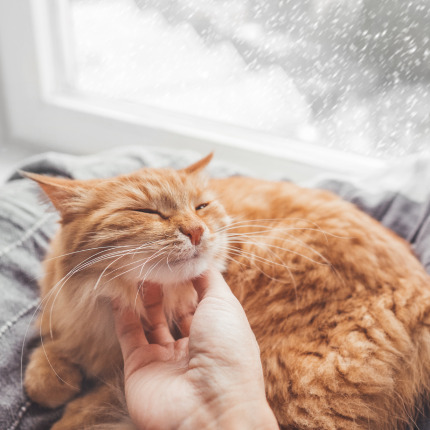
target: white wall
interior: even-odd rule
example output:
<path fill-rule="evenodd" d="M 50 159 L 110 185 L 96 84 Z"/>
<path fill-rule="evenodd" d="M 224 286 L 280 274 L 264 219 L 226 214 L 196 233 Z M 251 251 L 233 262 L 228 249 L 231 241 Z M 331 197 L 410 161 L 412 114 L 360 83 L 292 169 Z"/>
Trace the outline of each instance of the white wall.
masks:
<path fill-rule="evenodd" d="M 2 84 L 1 75 L 0 76 L 0 185 L 5 182 L 20 163 L 26 158 L 40 151 L 37 147 L 33 147 L 30 145 L 15 141 L 13 141 L 9 138 L 7 117 L 6 106 Z"/>
<path fill-rule="evenodd" d="M 4 146 L 6 142 L 6 118 L 5 105 L 3 87 L 3 81 L 1 73 L 1 66 L 0 68 L 0 159 L 1 157 L 1 150 Z"/>
<path fill-rule="evenodd" d="M 5 140 L 4 135 L 4 130 L 3 121 L 0 117 L 0 147 L 3 146 L 4 138 Z"/>

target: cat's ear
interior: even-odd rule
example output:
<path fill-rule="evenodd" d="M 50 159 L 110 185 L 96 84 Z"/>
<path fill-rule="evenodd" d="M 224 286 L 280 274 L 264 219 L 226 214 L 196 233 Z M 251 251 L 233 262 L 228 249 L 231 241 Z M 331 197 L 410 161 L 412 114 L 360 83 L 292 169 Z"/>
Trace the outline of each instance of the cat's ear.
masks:
<path fill-rule="evenodd" d="M 88 189 L 88 185 L 83 181 L 74 180 L 54 177 L 50 177 L 38 174 L 21 171 L 18 171 L 22 176 L 31 179 L 37 183 L 52 203 L 56 209 L 60 212 L 63 217 L 72 212 L 76 212 L 77 207 L 79 206 L 78 202 Z"/>
<path fill-rule="evenodd" d="M 213 152 L 207 156 L 186 168 L 179 170 L 183 172 L 190 174 L 199 172 L 205 168 L 209 163 L 212 159 L 214 154 L 213 155 Z"/>

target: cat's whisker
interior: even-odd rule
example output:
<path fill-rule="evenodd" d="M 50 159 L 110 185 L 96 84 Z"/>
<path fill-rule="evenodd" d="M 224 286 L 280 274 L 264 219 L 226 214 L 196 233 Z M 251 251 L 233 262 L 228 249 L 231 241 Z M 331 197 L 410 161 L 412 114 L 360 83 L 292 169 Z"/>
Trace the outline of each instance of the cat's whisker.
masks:
<path fill-rule="evenodd" d="M 74 267 L 63 279 L 67 277 L 69 274 L 73 274 L 85 269 L 90 266 L 105 259 L 113 258 L 119 255 L 124 255 L 130 252 L 126 252 L 122 250 L 123 251 L 118 251 L 108 254 L 103 255 L 97 258 L 92 258 L 106 251 L 103 251 L 89 257 Z M 58 281 L 61 282 L 62 280 Z"/>
<path fill-rule="evenodd" d="M 297 311 L 299 307 L 298 303 L 298 299 L 297 284 L 295 278 L 292 273 L 290 267 L 284 264 L 284 266 L 287 270 L 293 283 L 294 288 L 295 292 L 296 307 Z M 273 250 L 269 248 L 270 249 L 266 249 L 266 253 L 268 251 L 282 263 L 284 263 L 283 262 L 279 255 L 276 254 Z M 270 246 L 270 244 L 264 243 L 257 243 L 253 242 L 258 246 Z"/>
<path fill-rule="evenodd" d="M 136 261 L 134 261 L 131 263 L 126 264 L 114 270 L 108 274 L 104 275 L 107 276 L 111 274 L 111 273 L 115 271 L 120 270 L 131 265 L 137 265 L 137 266 L 123 272 L 105 281 L 104 281 L 103 285 L 104 285 L 110 282 L 118 277 L 131 271 L 137 269 L 135 268 L 140 268 L 142 260 L 143 261 L 150 261 L 151 259 L 151 257 L 147 257 Z"/>
<path fill-rule="evenodd" d="M 319 227 L 320 226 L 316 223 L 307 219 L 299 218 L 275 218 L 271 219 L 263 219 L 245 220 L 237 222 L 231 223 L 227 226 L 217 230 L 217 232 L 220 232 L 235 226 L 239 226 L 235 228 L 240 228 L 244 224 L 248 223 L 247 226 L 253 226 L 253 224 L 251 223 L 260 222 L 276 222 L 279 224 L 286 224 L 286 221 L 303 221 L 308 222 L 313 225 L 317 227 L 318 230 L 325 234 L 327 233 Z"/>
<path fill-rule="evenodd" d="M 136 250 L 132 250 L 134 251 L 128 252 L 122 255 L 109 264 L 102 272 L 99 277 L 93 289 L 96 290 L 98 285 L 99 285 L 101 279 L 106 271 L 110 266 L 118 261 L 122 258 L 130 254 Z"/>
<path fill-rule="evenodd" d="M 26 330 L 24 337 L 23 343 L 21 349 L 21 384 L 23 388 L 23 359 L 25 342 L 28 332 L 30 326 L 36 314 L 42 307 L 45 301 L 47 302 L 55 290 L 53 288 L 41 301 L 36 308 L 31 318 Z M 44 352 L 48 362 L 54 372 L 60 380 L 66 383 L 55 371 L 48 357 L 44 346 L 42 333 L 41 330 L 41 325 L 40 327 L 39 334 Z M 76 389 L 76 387 L 71 386 L 71 387 Z M 43 312 L 42 317 L 43 319 Z M 51 333 L 52 336 L 52 330 Z"/>
<path fill-rule="evenodd" d="M 58 256 L 47 259 L 44 261 L 49 261 L 57 259 L 63 257 L 73 255 L 78 253 L 87 252 L 93 250 L 101 249 L 106 248 L 104 249 L 109 250 L 119 248 L 132 247 L 136 245 L 116 245 L 114 246 L 106 246 L 91 248 L 81 250 L 70 253 L 59 255 Z"/>
<path fill-rule="evenodd" d="M 149 242 L 146 242 L 146 243 L 141 246 L 140 248 L 139 246 L 139 249 L 142 248 L 143 245 L 145 246 L 143 247 L 145 247 L 150 244 L 160 244 L 165 241 L 162 239 L 160 240 L 158 240 L 147 243 Z M 134 259 L 135 254 L 134 252 L 132 259 L 133 257 Z"/>
<path fill-rule="evenodd" d="M 133 261 L 130 263 L 124 264 L 124 265 L 117 268 L 113 269 L 108 273 L 103 276 L 107 276 L 125 267 L 129 266 L 143 260 L 139 260 L 137 261 Z M 137 253 L 137 251 L 133 253 L 133 259 L 135 255 L 142 254 L 147 254 L 151 252 L 151 250 L 145 249 L 138 251 Z M 163 249 L 164 249 L 170 245 L 166 245 Z M 153 252 L 157 252 L 159 251 L 153 250 Z"/>
<path fill-rule="evenodd" d="M 40 327 L 40 335 L 41 343 L 44 353 L 45 356 L 48 362 L 48 363 L 52 370 L 59 379 L 60 380 L 65 384 L 76 390 L 79 390 L 79 387 L 76 387 L 70 384 L 66 381 L 60 377 L 60 376 L 56 371 L 53 366 L 50 360 L 49 359 L 43 340 L 42 331 L 42 324 Z"/>
<path fill-rule="evenodd" d="M 282 282 L 282 280 L 275 278 L 267 273 L 260 267 L 250 258 L 246 257 L 252 266 L 269 279 L 275 282 Z M 282 265 L 286 270 L 290 276 L 292 282 L 295 289 L 296 291 L 296 282 L 294 277 L 292 274 L 291 270 L 288 266 L 286 267 Z M 234 253 L 233 251 L 233 255 L 240 257 L 242 255 L 239 253 Z M 237 260 L 233 259 L 230 257 L 231 260 L 237 262 Z M 244 265 L 246 266 L 244 267 L 250 267 L 248 266 Z"/>
<path fill-rule="evenodd" d="M 266 233 L 279 232 L 286 235 L 288 237 L 296 239 L 298 242 L 304 246 L 309 246 L 298 237 L 295 236 L 287 232 L 298 231 L 307 237 L 311 237 L 301 232 L 304 230 L 309 231 L 321 231 L 317 229 L 307 228 L 298 228 L 294 227 L 294 228 L 283 229 L 275 228 L 268 228 L 267 227 L 265 231 L 258 232 L 232 233 L 227 234 L 238 234 L 238 235 L 242 234 L 246 234 L 250 235 L 257 234 L 260 236 L 260 233 Z M 338 237 L 330 233 L 325 232 L 325 234 L 334 237 Z M 268 237 L 270 236 L 265 236 Z"/>
<path fill-rule="evenodd" d="M 28 332 L 30 326 L 36 314 L 41 308 L 44 304 L 44 302 L 50 301 L 49 300 L 49 299 L 53 294 L 55 290 L 53 288 L 40 302 L 36 308 L 32 316 L 28 325 L 24 336 L 23 343 L 21 349 L 21 384 L 23 387 L 23 359 L 25 342 Z M 45 349 L 43 345 L 43 338 L 41 330 L 41 326 L 40 329 L 39 333 L 44 352 L 49 364 L 56 375 L 64 382 L 58 375 L 53 368 L 46 353 Z M 42 314 L 42 319 L 43 317 L 43 312 Z M 52 336 L 52 332 L 51 330 L 51 334 Z"/>
<path fill-rule="evenodd" d="M 319 229 L 303 227 L 303 228 L 296 227 L 282 228 L 275 228 L 267 226 L 268 227 L 262 226 L 251 226 L 254 228 L 260 228 L 263 230 L 257 231 L 247 231 L 246 234 L 253 235 L 258 235 L 263 233 L 274 232 L 274 231 L 284 233 L 290 231 L 292 232 L 295 231 L 308 238 L 312 239 L 313 237 L 303 232 L 308 231 L 322 232 Z M 228 236 L 231 234 L 242 234 L 239 232 L 234 232 L 239 228 L 243 227 L 237 227 L 233 229 L 222 233 Z M 338 238 L 339 237 L 331 233 L 323 232 L 329 236 Z M 325 238 L 328 243 L 327 237 L 325 237 Z"/>
<path fill-rule="evenodd" d="M 257 260 L 263 262 L 270 264 L 273 264 L 273 262 L 269 260 L 266 260 L 262 257 L 250 252 L 244 251 L 240 248 L 233 245 L 221 245 L 220 244 L 219 249 L 223 249 L 227 251 L 232 251 L 236 252 L 239 256 L 242 255 L 248 258 L 252 258 Z"/>
<path fill-rule="evenodd" d="M 419 428 L 417 424 L 413 418 L 408 411 L 408 409 L 403 398 L 401 396 L 396 390 L 393 390 L 394 394 L 395 394 L 399 397 L 400 401 L 400 403 L 405 413 L 413 424 L 416 429 L 419 430 Z M 411 405 L 414 406 L 414 404 Z M 407 420 L 404 421 L 407 422 Z"/>
<path fill-rule="evenodd" d="M 253 244 L 259 246 L 266 246 L 277 249 L 283 250 L 290 253 L 297 255 L 314 263 L 320 265 L 329 265 L 329 263 L 325 261 L 326 262 L 319 262 L 313 259 L 295 251 L 282 247 L 267 243 L 261 243 L 253 241 L 249 241 L 236 239 L 234 240 L 229 240 L 229 243 L 251 244 Z M 295 243 L 295 242 L 288 240 L 284 239 L 284 241 L 289 241 Z"/>
<path fill-rule="evenodd" d="M 271 239 L 276 240 L 280 240 L 290 242 L 301 245 L 310 250 L 323 259 L 324 263 L 318 262 L 300 253 L 291 250 L 287 248 L 277 246 L 273 244 L 267 243 L 261 243 L 254 240 L 248 234 L 244 233 L 238 233 L 240 234 L 232 235 L 234 234 L 229 235 L 229 243 L 237 243 L 246 244 L 251 242 L 243 240 L 241 238 L 246 238 L 252 241 L 251 243 L 255 245 L 261 247 L 265 247 L 267 251 L 271 248 L 283 250 L 294 254 L 302 257 L 314 263 L 321 265 L 326 265 L 332 268 L 337 272 L 331 263 L 323 256 L 317 251 L 299 239 L 292 236 L 288 234 L 287 236 L 292 237 L 297 240 L 275 238 L 272 236 L 259 235 L 258 237 Z M 296 307 L 298 307 L 297 285 L 294 277 L 289 267 L 285 266 L 289 272 L 291 278 L 293 282 L 296 293 Z M 276 256 L 280 261 L 282 261 L 278 255 L 271 250 L 272 254 Z M 231 240 L 237 237 L 241 240 Z"/>
<path fill-rule="evenodd" d="M 274 264 L 279 265 L 279 264 L 269 260 L 265 259 L 264 258 L 252 253 L 244 251 L 240 248 L 229 245 L 220 245 L 219 248 L 233 251 L 237 253 L 238 256 L 243 255 L 249 258 L 250 256 L 258 261 L 266 263 L 270 265 L 270 264 Z M 284 267 L 283 264 L 282 267 Z"/>
<path fill-rule="evenodd" d="M 279 280 L 267 274 L 266 272 L 256 265 L 252 258 L 248 257 L 250 256 L 244 256 L 247 258 L 251 265 L 252 265 L 261 273 L 269 279 L 270 279 L 276 282 L 279 282 Z M 234 255 L 239 256 L 237 257 L 243 256 L 242 251 L 237 248 L 234 249 L 234 250 L 230 248 L 228 251 Z M 253 256 L 251 257 L 257 258 L 257 262 L 258 260 L 259 257 L 253 254 L 249 254 Z M 237 260 L 233 259 L 230 257 L 233 261 L 237 262 Z M 282 265 L 283 268 L 286 265 Z"/>
<path fill-rule="evenodd" d="M 170 255 L 174 250 L 173 248 L 168 255 L 167 258 L 167 265 L 170 271 L 173 272 L 173 271 L 170 266 L 169 263 L 169 259 Z"/>
<path fill-rule="evenodd" d="M 46 400 L 53 404 L 63 396 L 68 401 L 73 395 L 66 385 L 80 385 L 80 378 L 73 375 L 74 366 L 101 379 L 115 368 L 123 372 L 108 298 L 121 297 L 123 304 L 134 308 L 145 319 L 146 309 L 137 300 L 149 295 L 150 280 L 162 284 L 166 319 L 175 322 L 175 312 L 195 302 L 195 292 L 185 288 L 174 291 L 173 287 L 188 281 L 210 263 L 228 269 L 226 279 L 245 310 L 261 348 L 261 362 L 270 401 L 274 406 L 278 420 L 294 427 L 303 421 L 302 405 L 309 409 L 306 418 L 310 426 L 376 428 L 405 426 L 402 421 L 414 423 L 414 402 L 430 386 L 429 365 L 425 359 L 427 337 L 425 324 L 409 325 L 426 317 L 427 282 L 410 259 L 409 250 L 402 251 L 399 243 L 353 207 L 324 192 L 300 190 L 292 184 L 261 182 L 239 178 L 212 181 L 207 186 L 198 175 L 187 178 L 189 168 L 176 173 L 173 169 L 150 169 L 110 180 L 109 188 L 101 190 L 91 181 L 66 182 L 67 188 L 79 187 L 78 196 L 59 196 L 65 190 L 55 191 L 63 179 L 43 179 L 41 184 L 53 201 L 63 199 L 58 206 L 64 221 L 52 246 L 42 287 L 43 300 L 38 304 L 32 319 L 39 311 L 38 327 L 42 345 L 29 367 L 27 391 L 32 398 Z M 194 233 L 203 227 L 200 246 L 193 248 L 187 240 L 184 226 L 190 230 L 191 243 L 195 243 Z M 88 404 L 77 416 L 86 428 L 87 411 L 93 411 L 93 401 L 88 397 Z M 101 429 L 118 424 L 108 415 L 94 425 Z M 296 408 L 284 409 L 288 396 L 297 394 L 296 385 L 299 390 Z M 211 202 L 207 210 L 195 213 L 208 205 L 195 206 L 196 199 Z M 213 191 L 219 194 L 219 202 L 210 200 Z M 358 234 L 355 242 L 348 241 L 348 234 Z M 283 218 L 247 219 L 251 217 L 279 216 Z M 229 211 L 242 213 L 231 218 Z M 140 244 L 125 245 L 140 239 Z M 66 378 L 69 384 L 62 380 L 58 373 Z M 411 301 L 411 306 L 400 306 Z"/>
<path fill-rule="evenodd" d="M 334 234 L 323 231 L 320 229 L 308 227 L 294 227 L 290 226 L 281 228 L 268 225 L 268 226 L 263 225 L 259 224 L 252 223 L 236 226 L 231 226 L 227 227 L 220 231 L 215 231 L 218 233 L 224 233 L 242 229 L 256 228 L 265 229 L 262 231 L 271 231 L 275 230 L 280 231 L 314 231 L 324 233 L 327 235 L 335 236 Z"/>
<path fill-rule="evenodd" d="M 334 234 L 322 229 L 318 224 L 312 221 L 306 219 L 296 218 L 290 218 L 286 219 L 275 219 L 245 220 L 241 222 L 229 224 L 229 225 L 220 229 L 216 230 L 216 232 L 221 232 L 233 230 L 243 228 L 263 228 L 272 231 L 286 231 L 295 230 L 300 231 L 305 230 L 314 231 L 318 231 L 324 234 L 326 241 L 328 242 L 327 236 L 334 237 L 340 239 L 351 239 L 354 237 L 345 236 L 341 236 Z M 285 228 L 275 228 L 272 226 L 268 226 L 256 224 L 254 223 L 259 222 L 277 222 L 277 225 L 281 224 L 285 224 L 285 222 L 279 222 L 282 221 L 287 221 L 285 220 L 298 221 L 305 221 L 310 223 L 317 227 L 316 229 L 311 228 L 307 227 L 293 227 L 289 226 Z"/>
<path fill-rule="evenodd" d="M 156 278 L 158 274 L 158 273 L 162 266 L 159 266 L 159 267 L 156 273 L 155 274 L 154 278 Z M 158 261 L 160 262 L 163 260 Z"/>
<path fill-rule="evenodd" d="M 57 293 L 51 306 L 50 315 L 50 332 L 51 338 L 53 338 L 52 325 L 52 314 L 55 303 L 59 294 L 67 281 L 76 273 L 91 265 L 104 260 L 105 259 L 112 258 L 118 255 L 117 251 L 113 255 L 107 256 L 105 255 L 95 259 L 91 260 L 84 264 L 87 259 L 83 262 L 79 264 L 73 269 L 54 286 L 46 297 L 47 301 L 49 300 L 64 279 L 63 283 Z M 130 255 L 130 251 L 126 251 L 120 258 L 126 255 Z M 41 318 L 43 319 L 45 310 L 44 308 Z M 43 344 L 42 334 L 40 332 L 42 344 Z M 46 355 L 45 347 L 43 347 L 45 354 Z M 138 247 L 142 248 L 145 244 Z M 52 368 L 52 366 L 47 357 L 49 363 Z M 56 373 L 54 368 L 53 371 Z M 94 256 L 88 258 L 90 259 Z M 101 253 L 97 253 L 97 255 Z"/>
<path fill-rule="evenodd" d="M 51 306 L 50 317 L 50 330 L 51 338 L 53 337 L 52 328 L 52 313 L 55 303 L 60 292 L 63 287 L 68 280 L 76 273 L 85 269 L 90 266 L 103 260 L 116 257 L 118 254 L 127 255 L 131 252 L 122 250 L 121 251 L 117 251 L 107 255 L 103 255 L 97 258 L 92 258 L 97 255 L 101 254 L 106 251 L 99 252 L 87 258 L 76 266 L 64 277 L 53 287 L 50 293 L 54 293 L 61 283 L 63 282 L 57 293 Z M 143 244 L 138 248 L 141 248 L 147 244 Z M 42 315 L 43 319 L 44 312 L 43 310 Z"/>
<path fill-rule="evenodd" d="M 232 253 L 240 257 L 240 256 L 244 256 L 248 258 L 250 262 L 254 264 L 252 260 L 253 259 L 262 263 L 265 263 L 270 265 L 272 264 L 285 268 L 289 272 L 288 268 L 289 269 L 295 270 L 295 268 L 288 267 L 285 263 L 281 264 L 265 259 L 264 258 L 251 253 L 245 252 L 242 250 L 238 248 L 234 247 L 221 247 L 228 250 Z M 261 273 L 263 273 L 268 277 L 271 279 L 278 281 L 274 278 L 268 275 L 264 272 Z M 261 272 L 261 269 L 257 267 Z"/>
<path fill-rule="evenodd" d="M 143 263 L 141 267 L 141 269 L 139 273 L 139 277 L 142 275 L 143 269 L 146 263 Z M 166 248 L 169 246 L 167 246 L 163 248 L 159 251 L 161 251 Z"/>
<path fill-rule="evenodd" d="M 155 258 L 163 255 L 166 253 L 161 253 L 161 251 L 165 249 L 167 246 L 158 251 L 154 254 L 149 257 L 136 261 L 133 262 L 123 266 L 121 267 L 123 268 L 130 265 L 134 264 L 138 264 L 138 266 L 121 273 L 106 281 L 104 284 L 106 284 L 114 279 L 115 279 L 120 276 L 136 269 L 137 269 L 141 266 L 140 262 L 145 261 L 144 265 L 146 262 L 150 261 Z"/>
<path fill-rule="evenodd" d="M 117 256 L 120 255 L 125 256 L 123 255 L 128 255 L 134 251 L 140 250 L 143 249 L 148 246 L 157 242 L 159 241 L 153 241 L 151 242 L 147 242 L 137 247 L 132 250 L 126 250 L 116 251 L 112 253 L 105 255 L 102 256 L 94 260 L 92 260 L 88 261 L 83 267 L 82 264 L 84 263 L 88 260 L 95 256 L 88 257 L 88 258 L 76 266 L 74 267 L 79 268 L 78 272 L 96 263 L 104 260 L 105 259 L 112 258 Z M 101 253 L 98 253 L 94 255 L 97 255 Z"/>
<path fill-rule="evenodd" d="M 64 277 L 52 288 L 50 292 L 47 296 L 48 300 L 56 291 L 58 288 L 58 291 L 51 306 L 50 315 L 50 324 L 49 322 L 50 330 L 50 335 L 53 339 L 52 324 L 52 314 L 54 306 L 59 294 L 66 283 L 74 274 L 79 272 L 96 263 L 102 261 L 106 259 L 113 258 L 118 255 L 118 251 L 109 255 L 104 255 L 97 258 L 90 260 L 94 255 L 88 258 L 76 266 Z M 41 318 L 43 319 L 45 310 L 44 308 Z M 97 253 L 97 255 L 101 253 Z"/>
<path fill-rule="evenodd" d="M 251 265 L 249 265 L 239 261 L 231 256 L 228 251 L 221 250 L 217 250 L 219 251 L 216 251 L 215 256 L 219 256 L 225 260 L 228 261 L 235 263 L 238 267 L 238 268 L 243 274 L 247 269 L 251 269 Z M 244 289 L 242 284 L 241 283 L 238 287 L 240 290 L 242 295 Z M 265 277 L 267 275 L 261 271 L 258 267 L 257 265 L 254 265 L 261 274 L 262 272 Z"/>
<path fill-rule="evenodd" d="M 144 278 L 141 282 L 139 287 L 136 293 L 134 305 L 135 310 L 136 309 L 137 301 L 139 293 L 146 279 L 152 271 L 161 261 L 162 260 L 160 260 L 152 266 L 151 267 L 147 272 L 144 277 Z M 146 264 L 145 262 L 144 264 Z"/>
<path fill-rule="evenodd" d="M 216 254 L 213 255 L 218 256 L 224 258 L 241 266 L 243 266 L 248 268 L 251 266 L 249 266 L 244 263 L 240 262 L 233 258 L 229 255 L 228 251 L 224 251 L 220 250 L 214 253 Z"/>
<path fill-rule="evenodd" d="M 24 350 L 26 338 L 28 334 L 28 331 L 36 315 L 39 311 L 43 305 L 44 302 L 47 301 L 52 291 L 52 289 L 40 302 L 33 313 L 27 326 L 22 344 L 21 351 L 21 386 L 24 387 L 23 382 L 23 362 Z"/>
<path fill-rule="evenodd" d="M 307 244 L 300 239 L 290 234 L 285 234 L 289 237 L 295 239 L 295 241 L 291 240 L 276 238 L 276 239 L 281 240 L 292 242 L 292 243 L 301 245 L 302 246 L 311 251 L 321 258 L 326 264 L 332 267 L 334 267 L 333 266 L 330 261 L 326 259 L 323 255 Z M 271 238 L 275 239 L 273 236 L 261 236 L 259 237 Z M 238 234 L 239 237 L 242 234 Z"/>
<path fill-rule="evenodd" d="M 114 253 L 111 253 L 115 255 L 107 256 L 105 255 L 91 260 L 92 257 L 90 257 L 81 263 L 76 266 L 52 288 L 51 292 L 54 293 L 57 288 L 59 288 L 52 303 L 50 313 L 50 332 L 51 338 L 53 338 L 52 327 L 52 314 L 54 306 L 59 294 L 66 283 L 74 274 L 80 271 L 85 269 L 90 266 L 105 259 L 113 258 L 117 256 L 118 252 Z M 45 310 L 45 308 L 42 313 L 42 320 Z M 90 259 L 90 261 L 86 260 Z M 122 255 L 123 256 L 126 254 Z"/>
<path fill-rule="evenodd" d="M 82 266 L 89 266 L 95 263 L 89 262 L 82 264 L 87 260 L 83 260 L 85 261 L 80 263 L 72 269 L 59 281 L 53 287 L 49 293 L 45 298 L 49 299 L 51 295 L 53 295 L 56 291 L 59 287 L 59 289 L 52 305 L 51 304 L 50 321 L 50 335 L 53 339 L 52 326 L 52 313 L 53 307 L 55 303 L 55 300 L 62 288 L 69 279 L 76 273 L 80 271 Z M 99 258 L 101 262 L 103 258 L 109 258 L 105 256 L 103 256 Z M 43 314 L 44 316 L 45 309 L 44 309 L 41 317 L 43 321 Z M 93 257 L 89 257 L 89 259 L 91 258 Z M 97 260 L 99 259 L 94 259 Z"/>
<path fill-rule="evenodd" d="M 80 269 L 76 271 L 80 271 L 104 259 L 116 257 L 116 256 L 128 253 L 131 252 L 128 250 L 119 250 L 121 251 L 117 251 L 107 254 L 103 255 L 95 259 L 92 257 L 94 257 L 107 251 L 102 251 L 98 253 L 94 254 L 81 262 L 73 269 L 71 270 Z M 132 253 L 134 251 L 132 250 L 131 250 Z"/>
<path fill-rule="evenodd" d="M 301 239 L 294 236 L 290 234 L 286 234 L 287 236 L 295 239 L 303 246 L 307 249 L 313 252 L 323 260 L 327 265 L 336 275 L 342 283 L 344 285 L 345 285 L 345 281 L 339 272 L 333 264 L 325 257 L 309 245 L 302 241 Z M 339 238 L 339 235 L 334 237 Z"/>

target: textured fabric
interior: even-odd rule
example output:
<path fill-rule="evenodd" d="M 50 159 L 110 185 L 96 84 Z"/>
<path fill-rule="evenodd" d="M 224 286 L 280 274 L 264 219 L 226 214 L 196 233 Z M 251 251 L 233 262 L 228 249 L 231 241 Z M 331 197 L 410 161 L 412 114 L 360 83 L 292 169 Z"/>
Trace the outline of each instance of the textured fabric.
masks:
<path fill-rule="evenodd" d="M 17 174 L 13 175 L 9 182 L 0 188 L 0 430 L 48 430 L 62 414 L 62 408 L 53 411 L 41 408 L 27 398 L 21 387 L 21 359 L 25 370 L 29 352 L 38 344 L 39 336 L 31 326 L 39 304 L 37 281 L 41 274 L 41 263 L 57 225 L 58 215 L 50 210 L 49 206 L 40 204 L 38 186 Z M 326 180 L 315 185 L 333 191 L 345 199 L 353 202 L 361 209 L 374 217 L 412 243 L 419 258 L 430 273 L 430 200 L 412 199 L 410 195 L 391 190 L 377 192 L 377 185 L 373 193 L 341 180 Z M 184 167 L 200 157 L 197 153 L 181 151 L 151 150 L 140 148 L 126 148 L 92 156 L 78 157 L 61 154 L 50 153 L 28 159 L 21 168 L 26 171 L 82 179 L 113 176 L 145 167 Z M 236 167 L 214 161 L 209 168 L 209 173 L 215 178 L 250 173 Z M 430 424 L 426 418 L 420 417 L 417 424 L 420 430 L 430 430 Z M 409 182 L 414 180 L 414 166 L 409 166 L 410 175 Z M 430 172 L 430 161 L 427 165 Z"/>

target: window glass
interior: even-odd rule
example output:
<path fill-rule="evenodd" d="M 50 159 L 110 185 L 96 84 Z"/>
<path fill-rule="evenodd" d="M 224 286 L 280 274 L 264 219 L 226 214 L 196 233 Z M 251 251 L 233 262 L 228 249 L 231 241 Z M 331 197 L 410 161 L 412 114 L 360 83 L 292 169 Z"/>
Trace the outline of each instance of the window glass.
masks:
<path fill-rule="evenodd" d="M 430 0 L 110 0 L 68 0 L 70 5 L 72 47 L 74 67 L 70 74 L 74 89 L 94 95 L 162 108 L 194 116 L 267 132 L 269 145 L 271 134 L 386 159 L 401 157 L 413 153 L 430 151 Z"/>

